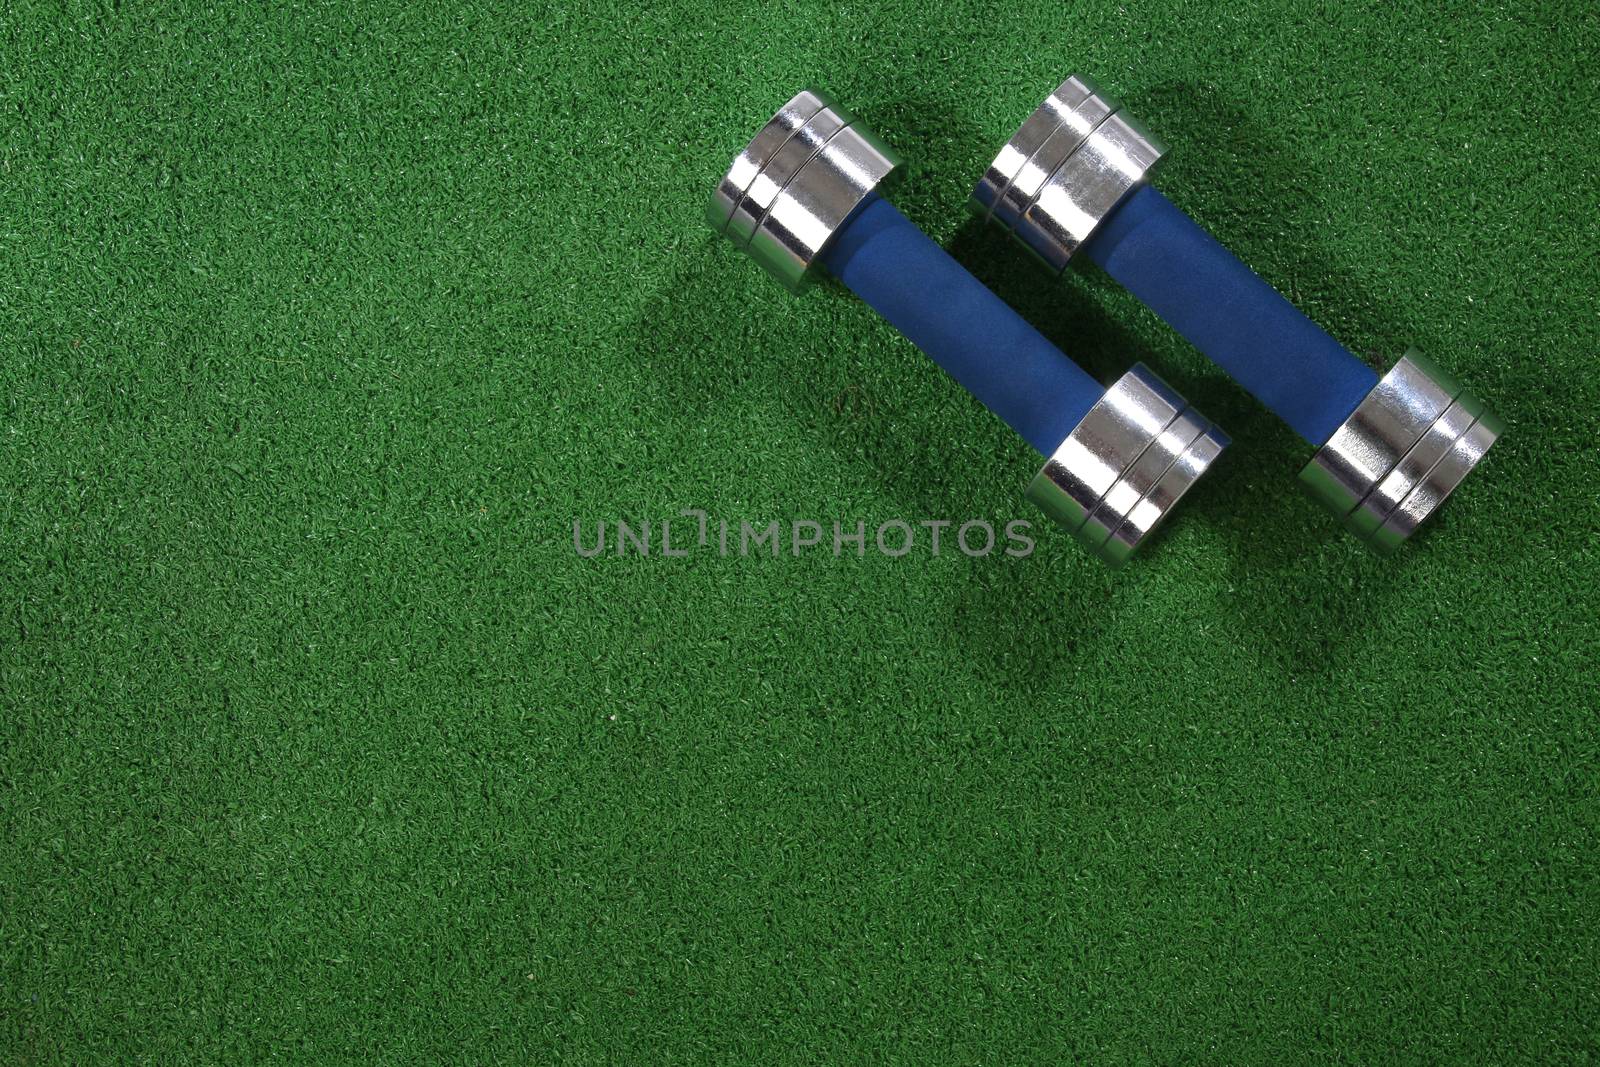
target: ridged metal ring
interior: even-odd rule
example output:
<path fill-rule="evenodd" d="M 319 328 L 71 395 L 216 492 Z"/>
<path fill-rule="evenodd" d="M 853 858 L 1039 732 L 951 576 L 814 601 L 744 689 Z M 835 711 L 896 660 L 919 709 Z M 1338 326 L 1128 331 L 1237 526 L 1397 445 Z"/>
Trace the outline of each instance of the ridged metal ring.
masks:
<path fill-rule="evenodd" d="M 1119 105 L 1076 75 L 1060 85 L 1024 123 L 1015 136 L 1000 151 L 973 192 L 971 205 L 978 213 L 1008 229 L 1014 228 L 1052 174 Z"/>
<path fill-rule="evenodd" d="M 1167 148 L 1088 78 L 1074 75 L 1058 86 L 1003 147 L 973 191 L 969 204 L 975 212 L 1003 227 L 1058 274 L 1064 269 L 1072 256 L 1112 211 L 1146 179 Z"/>
<path fill-rule="evenodd" d="M 1229 443 L 1227 435 L 1192 407 L 1143 364 L 1137 364 L 1108 389 L 1051 456 L 1027 488 L 1026 496 L 1107 563 L 1118 567 L 1130 557 Z"/>
<path fill-rule="evenodd" d="M 1472 470 L 1503 431 L 1503 423 L 1455 379 L 1412 349 L 1383 377 L 1299 474 L 1303 484 L 1370 548 L 1385 555 L 1405 542 Z"/>
<path fill-rule="evenodd" d="M 720 233 L 726 229 L 737 205 L 773 155 L 787 143 L 791 136 L 827 105 L 828 101 L 819 93 L 803 90 L 788 101 L 734 159 L 708 205 L 707 220 L 713 229 Z"/>
<path fill-rule="evenodd" d="M 900 163 L 899 157 L 871 131 L 818 90 L 805 90 L 789 100 L 738 155 L 713 194 L 707 218 L 715 230 L 729 237 L 792 292 L 799 292 L 811 278 L 813 268 L 831 239 Z"/>

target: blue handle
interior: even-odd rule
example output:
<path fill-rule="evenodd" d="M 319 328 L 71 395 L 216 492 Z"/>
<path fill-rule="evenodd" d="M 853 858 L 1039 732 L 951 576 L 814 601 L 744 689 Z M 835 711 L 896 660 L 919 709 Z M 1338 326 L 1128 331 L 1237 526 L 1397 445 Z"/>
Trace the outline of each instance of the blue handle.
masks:
<path fill-rule="evenodd" d="M 1155 189 L 1144 185 L 1115 210 L 1084 246 L 1085 253 L 1313 445 L 1324 443 L 1377 383 L 1377 375 L 1273 289 Z"/>
<path fill-rule="evenodd" d="M 886 200 L 874 197 L 835 237 L 822 256 L 828 269 L 1042 454 L 1051 455 L 1104 392 L 1104 388 L 984 286 Z"/>

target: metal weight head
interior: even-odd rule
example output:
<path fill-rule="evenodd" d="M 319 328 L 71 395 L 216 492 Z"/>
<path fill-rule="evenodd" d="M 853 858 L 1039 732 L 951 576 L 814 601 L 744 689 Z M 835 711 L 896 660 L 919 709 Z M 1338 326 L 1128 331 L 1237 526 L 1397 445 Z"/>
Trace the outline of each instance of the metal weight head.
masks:
<path fill-rule="evenodd" d="M 714 230 L 728 237 L 792 292 L 799 293 L 812 278 L 813 270 L 825 247 L 901 162 L 898 156 L 869 129 L 821 92 L 810 88 L 793 96 L 736 156 L 709 203 L 706 217 Z"/>
<path fill-rule="evenodd" d="M 1028 487 L 1025 495 L 1111 566 L 1123 565 L 1227 446 L 1230 437 L 1198 412 L 1143 364 L 1136 364 L 1108 389 L 1051 456 Z"/>
<path fill-rule="evenodd" d="M 1345 525 L 1373 550 L 1385 555 L 1403 544 L 1475 467 L 1504 430 L 1504 424 L 1484 404 L 1414 349 L 1410 351 L 1383 377 L 1299 474 L 1313 496 L 1341 518 Z"/>
<path fill-rule="evenodd" d="M 1063 271 L 1074 253 L 1127 196 L 1142 184 L 1167 148 L 1087 77 L 1074 75 L 1057 87 L 1002 148 L 972 193 L 969 204 L 975 213 L 1007 230 L 1056 273 Z"/>

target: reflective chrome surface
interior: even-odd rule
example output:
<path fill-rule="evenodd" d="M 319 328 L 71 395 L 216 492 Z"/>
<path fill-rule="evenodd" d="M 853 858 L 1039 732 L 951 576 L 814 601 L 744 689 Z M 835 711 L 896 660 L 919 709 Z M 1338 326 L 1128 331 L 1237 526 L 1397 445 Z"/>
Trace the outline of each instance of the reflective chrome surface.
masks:
<path fill-rule="evenodd" d="M 1398 361 L 1299 474 L 1311 493 L 1338 515 L 1365 544 L 1382 554 L 1392 551 L 1406 540 L 1478 463 L 1505 428 L 1499 419 L 1455 380 L 1413 349 Z"/>
<path fill-rule="evenodd" d="M 807 89 L 789 100 L 738 155 L 716 189 L 708 209 L 708 221 L 793 292 L 802 290 L 825 246 L 863 202 L 899 166 L 900 159 L 868 129 L 821 92 Z"/>
<path fill-rule="evenodd" d="M 1096 91 L 1084 80 L 1073 76 L 1056 89 L 1028 119 L 992 163 L 974 191 L 969 205 L 978 213 L 1011 229 L 1032 203 L 1048 178 L 1119 105 Z"/>
<path fill-rule="evenodd" d="M 1143 364 L 1137 364 L 1113 384 L 1052 455 L 1028 487 L 1027 496 L 1101 558 L 1117 567 L 1124 563 L 1229 443 L 1227 435 L 1194 409 Z"/>
<path fill-rule="evenodd" d="M 1056 89 L 997 154 L 975 189 L 968 206 L 1009 231 L 1056 272 L 1063 270 L 1074 252 L 1129 193 L 1136 189 L 1165 151 L 1165 147 L 1088 78 L 1071 76 Z"/>
<path fill-rule="evenodd" d="M 788 141 L 790 137 L 828 103 L 820 93 L 803 91 L 791 98 L 736 157 L 708 205 L 707 222 L 720 233 L 725 229 L 739 201 L 770 158 Z"/>

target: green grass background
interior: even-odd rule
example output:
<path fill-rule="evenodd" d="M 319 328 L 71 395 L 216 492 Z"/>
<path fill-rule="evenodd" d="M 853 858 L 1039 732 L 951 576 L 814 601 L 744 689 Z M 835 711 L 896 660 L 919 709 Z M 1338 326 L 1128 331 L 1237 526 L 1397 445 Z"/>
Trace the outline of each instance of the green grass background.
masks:
<path fill-rule="evenodd" d="M 1600 15 L 1588 4 L 1185 3 L 473 4 L 18 3 L 0 9 L 0 1053 L 6 1061 L 862 1062 L 1591 1060 L 1600 1050 L 1596 640 Z M 978 274 L 1103 378 L 1143 358 L 1234 434 L 1236 445 L 1151 549 L 1115 576 L 1042 527 L 1032 557 L 578 559 L 571 520 L 666 518 L 693 506 L 730 519 L 1033 518 L 1019 491 L 1037 465 L 1027 448 L 864 307 L 833 285 L 793 301 L 702 224 L 702 204 L 731 155 L 784 98 L 809 82 L 836 94 L 912 160 L 897 202 Z M 1382 366 L 1416 343 L 1496 405 L 1510 431 L 1423 538 L 1389 561 L 1369 557 L 1295 487 L 1308 449 L 1129 297 L 1088 269 L 1056 286 L 963 211 L 976 173 L 1044 93 L 1071 71 L 1091 73 L 1172 144 L 1161 187 L 1351 348 Z"/>

